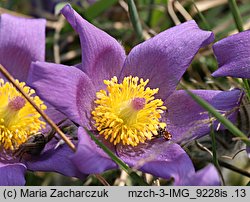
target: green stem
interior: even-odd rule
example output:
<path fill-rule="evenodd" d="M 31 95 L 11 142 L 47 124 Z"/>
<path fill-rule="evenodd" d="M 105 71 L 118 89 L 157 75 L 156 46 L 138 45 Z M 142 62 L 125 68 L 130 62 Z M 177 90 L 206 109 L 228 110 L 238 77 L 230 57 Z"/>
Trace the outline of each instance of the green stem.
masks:
<path fill-rule="evenodd" d="M 250 89 L 248 81 L 248 79 L 241 79 L 243 80 L 243 84 L 245 89 L 247 93 L 248 100 L 250 100 Z"/>
<path fill-rule="evenodd" d="M 116 3 L 119 1 L 117 0 L 100 0 L 98 1 L 97 1 L 89 7 L 87 9 L 83 14 L 85 18 L 91 21 L 92 20 L 98 16 L 99 16 L 104 12 L 111 7 Z"/>
<path fill-rule="evenodd" d="M 108 148 L 99 141 L 92 132 L 91 133 L 88 129 L 84 128 L 93 141 L 101 148 L 102 148 L 105 153 L 109 155 L 112 160 L 118 164 L 120 168 L 126 172 L 131 178 L 133 180 L 139 184 L 139 185 L 144 186 L 148 186 L 148 184 L 138 175 L 126 164 L 119 158 Z"/>
<path fill-rule="evenodd" d="M 217 148 L 216 144 L 216 140 L 214 130 L 213 124 L 211 123 L 210 127 L 211 131 L 210 129 L 210 134 L 212 142 L 212 149 L 213 157 L 212 155 L 213 161 L 213 163 L 217 170 L 220 176 L 222 181 L 222 185 L 225 185 L 225 183 L 220 167 L 217 155 L 216 146 Z"/>
<path fill-rule="evenodd" d="M 240 32 L 244 31 L 243 22 L 238 8 L 237 4 L 235 0 L 228 0 L 229 5 L 234 18 L 235 23 L 238 30 Z M 245 89 L 247 93 L 248 100 L 250 100 L 250 89 L 249 84 L 247 79 L 242 79 L 243 81 L 243 86 Z"/>
<path fill-rule="evenodd" d="M 203 22 L 205 26 L 206 31 L 207 30 L 211 30 L 211 28 L 203 14 L 200 12 L 194 1 L 195 0 L 192 0 L 192 2 L 199 16 Z"/>
<path fill-rule="evenodd" d="M 139 16 L 135 5 L 134 0 L 128 0 L 128 4 L 129 16 L 132 24 L 137 36 L 140 41 L 143 41 L 143 33 L 142 26 L 140 22 Z"/>
<path fill-rule="evenodd" d="M 239 10 L 235 0 L 228 0 L 229 5 L 233 15 L 238 31 L 240 32 L 244 31 L 242 18 L 241 18 Z"/>
<path fill-rule="evenodd" d="M 152 17 L 153 8 L 152 7 L 154 4 L 154 0 L 150 0 L 148 8 L 148 13 L 146 21 L 146 23 L 150 28 L 150 24 Z"/>

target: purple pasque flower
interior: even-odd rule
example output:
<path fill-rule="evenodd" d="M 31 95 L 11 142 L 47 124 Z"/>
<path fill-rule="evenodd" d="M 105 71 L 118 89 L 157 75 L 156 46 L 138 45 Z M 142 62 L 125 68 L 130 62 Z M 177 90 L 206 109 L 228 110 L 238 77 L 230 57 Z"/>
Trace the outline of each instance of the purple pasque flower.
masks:
<path fill-rule="evenodd" d="M 26 142 L 28 137 L 35 133 L 45 130 L 45 122 L 41 120 L 41 116 L 36 111 L 7 80 L 0 74 L 0 152 L 0 186 L 13 185 L 25 185 L 25 173 L 27 169 L 41 171 L 52 171 L 59 172 L 66 175 L 82 177 L 83 175 L 73 166 L 68 157 L 72 153 L 66 145 L 62 146 L 54 150 L 57 141 L 53 140 L 47 144 L 44 150 L 39 157 L 30 158 L 25 160 L 14 156 L 14 154 L 22 143 Z M 31 62 L 38 61 L 44 61 L 45 55 L 45 27 L 46 21 L 43 19 L 29 19 L 19 18 L 6 14 L 2 14 L 0 24 L 0 62 L 15 78 L 19 80 L 19 84 L 23 87 L 24 91 L 29 94 L 38 106 L 42 109 L 46 108 L 44 104 L 25 83 L 27 78 Z M 47 112 L 52 118 L 56 116 L 61 118 L 62 116 L 56 111 L 52 107 L 48 106 Z M 60 166 L 63 160 L 65 166 Z"/>
<path fill-rule="evenodd" d="M 217 42 L 213 45 L 213 50 L 216 58 L 218 62 L 219 69 L 215 71 L 212 75 L 212 76 L 216 77 L 225 76 L 229 76 L 241 78 L 250 78 L 250 51 L 249 53 L 250 47 L 250 30 L 242 32 L 230 36 L 223 39 Z"/>
<path fill-rule="evenodd" d="M 215 71 L 215 72 L 211 75 L 215 77 L 228 76 L 240 78 L 244 78 L 249 79 L 250 77 L 250 51 L 249 53 L 250 47 L 250 30 L 246 30 L 248 31 L 241 32 L 230 36 L 223 39 L 219 41 L 213 45 L 213 50 L 216 58 L 218 62 L 219 69 Z M 250 155 L 250 147 L 247 147 L 246 150 L 248 154 L 249 157 Z"/>
<path fill-rule="evenodd" d="M 129 165 L 138 168 L 144 172 L 168 179 L 174 178 L 174 185 L 219 185 L 219 178 L 217 172 L 213 166 L 209 165 L 203 169 L 196 172 L 191 160 L 178 143 L 200 137 L 210 132 L 208 114 L 182 90 L 175 90 L 178 83 L 185 71 L 200 48 L 205 46 L 213 41 L 215 36 L 210 32 L 201 30 L 193 20 L 169 29 L 133 48 L 127 57 L 123 48 L 114 38 L 89 23 L 73 10 L 70 5 L 66 5 L 61 11 L 73 28 L 79 33 L 82 49 L 82 64 L 70 67 L 63 65 L 40 62 L 32 63 L 29 78 L 29 82 L 40 96 L 66 115 L 73 121 L 95 133 L 100 140 Z M 79 126 L 78 135 L 79 141 L 77 151 L 73 156 L 72 160 L 82 173 L 90 174 L 103 172 L 108 169 L 117 168 L 116 164 L 92 141 L 83 128 Z M 231 110 L 238 105 L 238 100 L 241 93 L 237 90 L 225 92 L 221 91 L 201 90 L 192 91 L 207 101 L 223 113 Z M 232 113 L 229 117 L 234 118 Z"/>

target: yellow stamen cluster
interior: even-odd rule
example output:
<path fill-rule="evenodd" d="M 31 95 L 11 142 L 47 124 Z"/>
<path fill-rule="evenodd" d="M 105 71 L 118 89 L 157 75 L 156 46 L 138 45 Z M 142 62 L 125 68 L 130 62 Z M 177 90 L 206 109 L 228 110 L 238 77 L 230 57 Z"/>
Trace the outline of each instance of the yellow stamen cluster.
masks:
<path fill-rule="evenodd" d="M 41 116 L 34 108 L 15 88 L 11 83 L 5 82 L 0 78 L 0 148 L 7 150 L 14 150 L 18 148 L 21 144 L 27 141 L 28 137 L 36 133 L 45 127 L 45 122 L 40 120 Z M 43 102 L 38 96 L 33 96 L 35 91 L 27 86 L 26 87 L 24 82 L 20 82 L 16 80 L 18 84 L 42 110 L 47 109 Z"/>
<path fill-rule="evenodd" d="M 128 76 L 130 77 L 125 77 L 122 83 L 118 83 L 117 77 L 114 77 L 110 80 L 104 80 L 104 83 L 107 87 L 107 91 L 101 90 L 95 94 L 97 98 L 95 102 L 97 106 L 92 112 L 93 118 L 95 122 L 95 125 L 100 134 L 104 135 L 105 139 L 109 139 L 115 145 L 121 142 L 122 144 L 135 146 L 141 143 L 145 142 L 145 140 L 150 139 L 155 135 L 157 135 L 157 131 L 159 127 L 164 128 L 167 124 L 160 122 L 161 114 L 167 108 L 163 105 L 163 101 L 159 99 L 155 99 L 154 96 L 158 91 L 160 89 L 151 89 L 145 86 L 148 84 L 149 80 L 144 81 L 136 77 Z"/>

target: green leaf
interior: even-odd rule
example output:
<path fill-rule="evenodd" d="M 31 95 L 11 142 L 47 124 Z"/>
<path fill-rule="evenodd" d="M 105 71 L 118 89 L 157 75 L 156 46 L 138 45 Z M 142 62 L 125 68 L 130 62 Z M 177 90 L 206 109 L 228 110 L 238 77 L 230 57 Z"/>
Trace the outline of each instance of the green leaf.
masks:
<path fill-rule="evenodd" d="M 229 5 L 235 21 L 238 31 L 241 32 L 244 30 L 243 27 L 243 22 L 241 17 L 240 14 L 237 4 L 235 0 L 228 0 Z"/>
<path fill-rule="evenodd" d="M 128 8 L 129 12 L 130 20 L 132 24 L 137 36 L 139 40 L 139 41 L 143 41 L 143 32 L 141 23 L 139 17 L 135 4 L 133 0 L 128 0 Z"/>
<path fill-rule="evenodd" d="M 100 0 L 98 1 L 92 5 L 84 12 L 84 16 L 89 20 L 90 20 L 98 16 L 103 12 L 113 5 L 119 1 L 120 0 Z"/>
<path fill-rule="evenodd" d="M 192 0 L 192 2 L 194 6 L 194 7 L 196 10 L 199 16 L 203 22 L 205 26 L 206 30 L 212 30 L 206 19 L 202 13 L 200 12 L 195 3 L 194 0 Z"/>

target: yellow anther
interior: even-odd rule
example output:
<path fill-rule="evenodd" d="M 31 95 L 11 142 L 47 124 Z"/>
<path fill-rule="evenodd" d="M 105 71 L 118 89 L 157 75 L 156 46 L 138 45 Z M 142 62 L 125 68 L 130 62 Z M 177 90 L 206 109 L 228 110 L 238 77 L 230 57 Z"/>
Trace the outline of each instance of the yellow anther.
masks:
<path fill-rule="evenodd" d="M 104 82 L 107 86 L 107 93 L 104 89 L 96 93 L 97 100 L 95 100 L 96 106 L 92 113 L 96 128 L 102 136 L 104 134 L 105 139 L 109 139 L 115 145 L 121 142 L 122 144 L 135 146 L 146 141 L 147 139 L 151 139 L 153 135 L 157 135 L 157 130 L 160 126 L 165 128 L 166 124 L 160 121 L 161 115 L 166 108 L 163 104 L 163 101 L 159 99 L 154 99 L 154 95 L 158 92 L 158 89 L 151 89 L 145 86 L 148 84 L 149 80 L 144 81 L 136 77 L 129 76 L 124 78 L 122 83 L 118 83 L 118 79 L 114 77 L 110 80 L 104 80 Z"/>
<path fill-rule="evenodd" d="M 0 78 L 0 148 L 7 150 L 14 150 L 18 148 L 21 144 L 27 141 L 28 137 L 36 133 L 45 127 L 45 122 L 40 120 L 40 115 L 28 101 L 15 89 L 11 83 L 5 82 Z M 24 82 L 20 82 L 16 80 L 16 81 L 30 97 L 41 109 L 45 110 L 47 108 L 38 96 L 32 96 L 36 92 L 27 86 L 26 87 Z"/>

